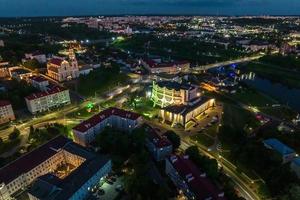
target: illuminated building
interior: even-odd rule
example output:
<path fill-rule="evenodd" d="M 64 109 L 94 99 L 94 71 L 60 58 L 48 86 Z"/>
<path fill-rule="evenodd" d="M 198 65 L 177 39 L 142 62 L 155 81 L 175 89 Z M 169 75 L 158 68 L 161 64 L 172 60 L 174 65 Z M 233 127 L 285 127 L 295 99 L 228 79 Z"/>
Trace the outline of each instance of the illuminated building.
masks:
<path fill-rule="evenodd" d="M 171 155 L 171 154 L 173 150 L 172 143 L 168 140 L 166 136 L 160 136 L 152 127 L 148 126 L 146 128 L 147 137 L 146 142 L 146 146 L 156 161 L 160 161 L 165 159 L 167 156 Z"/>
<path fill-rule="evenodd" d="M 22 67 L 18 67 L 18 66 L 16 67 L 12 67 L 8 68 L 10 76 L 10 77 L 15 79 L 19 81 L 24 80 L 26 80 L 33 75 L 32 72 Z"/>
<path fill-rule="evenodd" d="M 162 73 L 168 73 L 173 74 L 186 71 L 189 70 L 190 66 L 190 63 L 186 61 L 169 62 L 167 63 L 161 62 L 157 62 L 157 60 L 151 59 L 143 61 L 142 62 L 143 66 L 151 73 L 153 74 Z"/>
<path fill-rule="evenodd" d="M 224 193 L 216 186 L 212 182 L 208 177 L 207 179 L 206 173 L 198 168 L 189 158 L 187 155 L 177 156 L 179 155 L 173 155 L 166 159 L 165 172 L 169 176 L 177 188 L 185 195 L 187 199 L 208 200 L 226 200 Z"/>
<path fill-rule="evenodd" d="M 196 121 L 196 117 L 207 110 L 215 105 L 215 100 L 211 99 L 201 96 L 201 94 L 198 87 L 196 86 L 186 84 L 182 84 L 175 82 L 169 82 L 165 81 L 163 82 L 153 82 L 153 86 L 152 90 L 151 99 L 154 103 L 154 106 L 158 105 L 161 109 L 159 115 L 163 122 L 168 122 L 172 124 L 170 126 L 181 125 L 186 128 L 189 121 Z"/>
<path fill-rule="evenodd" d="M 204 97 L 200 97 L 190 102 L 186 105 L 182 104 L 178 105 L 170 105 L 161 109 L 159 114 L 163 121 L 164 122 L 170 122 L 172 127 L 173 126 L 178 125 L 178 124 L 184 126 L 182 127 L 187 128 L 188 122 L 193 121 L 197 121 L 196 118 L 199 115 L 215 105 L 215 100 L 213 99 L 209 99 Z"/>
<path fill-rule="evenodd" d="M 109 108 L 97 114 L 73 128 L 73 131 L 75 142 L 79 144 L 84 146 L 88 146 L 95 139 L 96 135 L 101 133 L 106 127 L 110 127 L 124 131 L 128 131 L 129 132 L 136 128 L 137 126 L 141 124 L 142 118 L 139 114 L 128 111 L 123 110 L 116 108 Z"/>
<path fill-rule="evenodd" d="M 191 100 L 197 98 L 198 92 L 198 88 L 195 86 L 184 84 L 180 84 L 176 82 L 172 82 L 165 81 L 161 82 L 153 82 L 153 85 L 151 98 L 152 102 L 153 100 L 154 106 L 158 106 L 162 108 L 173 104 L 186 104 Z"/>
<path fill-rule="evenodd" d="M 26 104 L 28 109 L 32 114 L 36 114 L 36 113 L 50 110 L 52 108 L 58 107 L 64 105 L 70 104 L 70 99 L 69 90 L 61 87 L 59 86 L 55 86 L 51 88 L 50 88 L 45 91 L 35 93 L 25 97 Z"/>
<path fill-rule="evenodd" d="M 8 101 L 0 100 L 0 124 L 3 124 L 9 122 L 13 120 L 15 120 L 15 116 L 13 111 L 11 103 Z"/>
<path fill-rule="evenodd" d="M 67 60 L 60 58 L 52 58 L 47 64 L 47 72 L 48 76 L 55 80 L 60 82 L 77 78 L 79 77 L 79 70 L 78 63 L 75 57 L 74 53 L 71 53 L 68 60 Z"/>
<path fill-rule="evenodd" d="M 10 199 L 17 193 L 31 185 L 28 193 L 31 200 L 47 199 L 51 200 L 84 199 L 88 196 L 88 188 L 97 185 L 102 177 L 106 176 L 111 170 L 111 160 L 104 156 L 95 154 L 87 150 L 68 139 L 62 136 L 58 136 L 45 144 L 0 169 L 0 200 L 5 200 Z M 68 170 L 62 171 L 62 166 L 65 166 Z"/>

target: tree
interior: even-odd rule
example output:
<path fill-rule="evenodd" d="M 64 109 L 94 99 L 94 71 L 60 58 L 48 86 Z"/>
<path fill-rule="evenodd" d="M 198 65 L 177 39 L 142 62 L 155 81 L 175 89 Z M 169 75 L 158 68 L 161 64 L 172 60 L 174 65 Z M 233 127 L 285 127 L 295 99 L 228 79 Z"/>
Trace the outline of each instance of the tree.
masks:
<path fill-rule="evenodd" d="M 205 171 L 209 177 L 213 178 L 217 178 L 219 174 L 217 161 L 215 159 L 211 159 L 205 156 L 200 155 L 199 151 L 197 146 L 192 146 L 187 149 L 186 148 L 185 154 L 189 156 L 190 158 L 197 166 Z"/>
<path fill-rule="evenodd" d="M 181 144 L 181 140 L 180 136 L 175 133 L 176 132 L 171 131 L 167 131 L 165 134 L 168 139 L 170 140 L 173 145 L 173 149 L 177 149 L 179 148 Z"/>
<path fill-rule="evenodd" d="M 296 184 L 292 184 L 292 186 L 291 184 L 286 194 L 280 197 L 280 200 L 299 200 L 300 198 L 300 186 Z"/>
<path fill-rule="evenodd" d="M 13 141 L 14 140 L 18 139 L 18 138 L 20 135 L 20 131 L 16 128 L 15 127 L 13 132 L 9 134 L 9 140 Z"/>

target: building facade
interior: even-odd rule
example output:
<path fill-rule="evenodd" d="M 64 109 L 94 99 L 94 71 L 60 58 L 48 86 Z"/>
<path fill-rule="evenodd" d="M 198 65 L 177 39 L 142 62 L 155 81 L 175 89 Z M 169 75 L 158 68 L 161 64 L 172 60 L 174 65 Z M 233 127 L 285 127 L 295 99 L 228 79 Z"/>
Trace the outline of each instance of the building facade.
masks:
<path fill-rule="evenodd" d="M 2 124 L 15 120 L 15 118 L 14 111 L 13 111 L 11 103 L 9 101 L 1 100 L 0 101 L 0 124 Z"/>
<path fill-rule="evenodd" d="M 206 173 L 202 171 L 190 160 L 188 156 L 184 155 L 180 156 L 178 155 L 172 155 L 166 159 L 165 172 L 167 174 L 178 189 L 184 193 L 185 199 L 209 200 L 226 200 L 224 193 L 218 188 L 207 178 Z"/>
<path fill-rule="evenodd" d="M 153 82 L 152 89 L 151 100 L 153 101 L 154 105 L 154 106 L 158 106 L 162 108 L 170 105 L 177 104 L 186 104 L 191 100 L 197 98 L 198 95 L 199 97 L 199 92 L 197 87 L 195 86 L 185 84 L 181 84 L 177 82 L 161 81 L 163 82 Z"/>
<path fill-rule="evenodd" d="M 186 61 L 170 62 L 166 63 L 160 62 L 156 62 L 156 60 L 152 59 L 154 60 L 148 60 L 142 61 L 143 66 L 147 69 L 150 73 L 155 74 L 163 73 L 174 74 L 181 72 L 185 72 L 189 70 L 190 68 L 190 63 Z"/>
<path fill-rule="evenodd" d="M 123 110 L 116 108 L 109 108 L 97 114 L 73 128 L 73 131 L 75 142 L 79 144 L 84 146 L 88 146 L 92 142 L 93 142 L 97 135 L 101 133 L 106 127 L 111 127 L 117 129 L 125 131 L 131 131 L 141 124 L 142 120 L 141 116 L 135 113 L 128 111 Z"/>
<path fill-rule="evenodd" d="M 157 162 L 158 161 L 164 160 L 164 159 L 172 154 L 173 148 L 172 143 L 168 140 L 166 136 L 160 136 L 152 127 L 148 126 L 146 128 L 147 135 L 146 142 L 146 146 L 149 151 Z"/>
<path fill-rule="evenodd" d="M 46 55 L 39 52 L 33 52 L 35 53 L 31 53 L 25 54 L 25 58 L 28 59 L 32 60 L 34 59 L 38 61 L 40 63 L 46 63 L 47 61 Z"/>
<path fill-rule="evenodd" d="M 55 87 L 50 88 L 43 92 L 40 92 L 32 94 L 26 97 L 25 98 L 26 104 L 29 111 L 33 114 L 35 114 L 41 112 L 47 111 L 53 108 L 69 104 L 71 103 L 69 92 L 69 90 L 58 86 L 53 86 Z"/>
<path fill-rule="evenodd" d="M 106 157 L 97 155 L 84 149 L 84 148 L 74 143 L 70 140 L 62 136 L 58 136 L 47 143 L 7 165 L 0 169 L 0 200 L 7 200 L 12 199 L 15 193 L 26 188 L 33 183 L 34 183 L 29 192 L 29 196 L 31 200 L 35 199 L 52 199 L 50 198 L 53 193 L 47 193 L 45 190 L 53 191 L 51 186 L 55 184 L 48 179 L 48 183 L 44 188 L 34 184 L 44 177 L 52 177 L 51 181 L 56 179 L 59 184 L 57 188 L 61 187 L 55 195 L 53 199 L 58 199 L 64 200 L 69 199 L 82 199 L 87 196 L 88 191 L 87 188 L 95 184 L 97 182 L 91 180 L 99 180 L 111 171 L 111 161 Z M 63 176 L 59 175 L 58 168 L 63 165 L 73 166 L 72 170 Z M 75 181 L 75 178 L 80 179 L 80 181 Z M 71 198 L 75 195 L 78 198 Z M 71 179 L 73 184 L 69 184 Z M 43 193 L 43 197 L 39 195 Z M 44 183 L 47 181 L 44 178 Z"/>
<path fill-rule="evenodd" d="M 160 110 L 159 115 L 163 122 L 170 122 L 171 126 L 180 125 L 184 127 L 185 128 L 187 128 L 188 122 L 193 121 L 197 121 L 196 118 L 199 115 L 203 113 L 207 110 L 215 106 L 215 101 L 216 100 L 203 97 L 200 97 L 190 102 L 186 105 L 180 104 L 182 105 L 171 105 L 164 108 Z"/>
<path fill-rule="evenodd" d="M 78 78 L 79 76 L 79 70 L 78 63 L 74 55 L 75 54 L 71 54 L 69 59 L 68 60 L 60 58 L 52 58 L 47 64 L 47 72 L 48 76 L 55 80 L 59 82 L 65 81 Z"/>

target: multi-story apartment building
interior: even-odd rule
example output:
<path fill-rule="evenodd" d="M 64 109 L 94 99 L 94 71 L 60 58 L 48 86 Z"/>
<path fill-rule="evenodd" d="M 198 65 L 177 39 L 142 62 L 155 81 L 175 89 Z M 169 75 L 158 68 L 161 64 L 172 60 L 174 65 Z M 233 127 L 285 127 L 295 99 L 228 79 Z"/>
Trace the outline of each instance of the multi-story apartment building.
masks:
<path fill-rule="evenodd" d="M 153 100 L 154 106 L 158 106 L 162 108 L 173 104 L 186 104 L 191 100 L 197 98 L 198 95 L 199 97 L 198 87 L 190 85 L 177 83 L 178 82 L 163 81 L 161 82 L 153 82 L 153 85 L 151 98 L 152 102 Z"/>
<path fill-rule="evenodd" d="M 168 62 L 169 63 L 157 62 L 155 60 L 148 60 L 142 61 L 143 66 L 151 73 L 154 74 L 162 73 L 175 74 L 180 72 L 184 72 L 190 69 L 190 63 L 186 61 Z"/>
<path fill-rule="evenodd" d="M 85 146 L 89 145 L 95 138 L 97 134 L 100 134 L 103 129 L 107 127 L 112 127 L 116 129 L 120 129 L 121 130 L 130 132 L 142 123 L 142 118 L 139 114 L 128 111 L 123 110 L 116 108 L 109 108 L 97 114 L 73 128 L 73 132 L 75 141 L 79 144 Z"/>
<path fill-rule="evenodd" d="M 60 200 L 75 199 L 79 200 L 84 199 L 88 196 L 88 188 L 96 185 L 102 177 L 106 176 L 111 170 L 111 160 L 105 156 L 97 155 L 72 142 L 72 141 L 62 136 L 58 136 L 45 144 L 0 169 L 0 200 L 7 200 L 12 199 L 15 193 L 31 185 L 28 193 L 31 200 L 48 199 L 58 199 Z M 62 166 L 66 166 L 70 169 L 61 174 L 61 169 L 58 168 Z"/>
<path fill-rule="evenodd" d="M 184 155 L 182 156 L 176 155 L 172 155 L 168 158 L 166 158 L 166 162 L 165 169 L 166 173 L 171 179 L 177 188 L 185 195 L 186 199 L 209 200 L 225 200 L 226 198 L 223 192 L 216 186 L 207 178 L 206 173 L 202 171 L 190 160 L 188 156 Z"/>
<path fill-rule="evenodd" d="M 15 120 L 15 116 L 13 111 L 11 103 L 9 101 L 1 100 L 0 101 L 0 124 L 6 123 L 10 121 Z"/>
<path fill-rule="evenodd" d="M 173 150 L 172 143 L 168 140 L 166 136 L 162 136 L 157 133 L 152 127 L 148 126 L 146 128 L 147 135 L 146 142 L 146 146 L 156 161 L 160 161 L 171 155 Z"/>
<path fill-rule="evenodd" d="M 70 104 L 70 99 L 69 90 L 58 86 L 53 86 L 55 87 L 50 88 L 45 91 L 32 94 L 26 97 L 25 98 L 28 110 L 33 114 L 49 110 L 52 108 L 57 107 L 68 104 Z"/>
<path fill-rule="evenodd" d="M 33 76 L 29 78 L 28 81 L 32 86 L 40 90 L 41 91 L 45 91 L 47 90 L 49 85 L 49 81 L 45 78 L 41 76 Z"/>
<path fill-rule="evenodd" d="M 75 54 L 70 54 L 69 58 L 68 60 L 60 58 L 52 58 L 47 64 L 47 72 L 48 76 L 55 80 L 60 82 L 77 78 L 79 77 L 79 70 L 78 63 L 74 55 Z"/>

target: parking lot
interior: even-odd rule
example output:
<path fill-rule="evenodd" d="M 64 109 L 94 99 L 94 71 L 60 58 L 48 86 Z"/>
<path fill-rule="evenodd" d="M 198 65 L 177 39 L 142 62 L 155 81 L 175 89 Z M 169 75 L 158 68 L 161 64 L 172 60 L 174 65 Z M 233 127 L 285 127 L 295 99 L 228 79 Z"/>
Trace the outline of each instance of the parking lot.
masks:
<path fill-rule="evenodd" d="M 123 192 L 123 186 L 122 177 L 113 176 L 113 178 L 106 178 L 102 181 L 101 182 L 99 186 L 92 189 L 91 191 L 91 195 L 89 199 L 90 200 L 112 200 L 116 199 L 121 192 Z"/>

